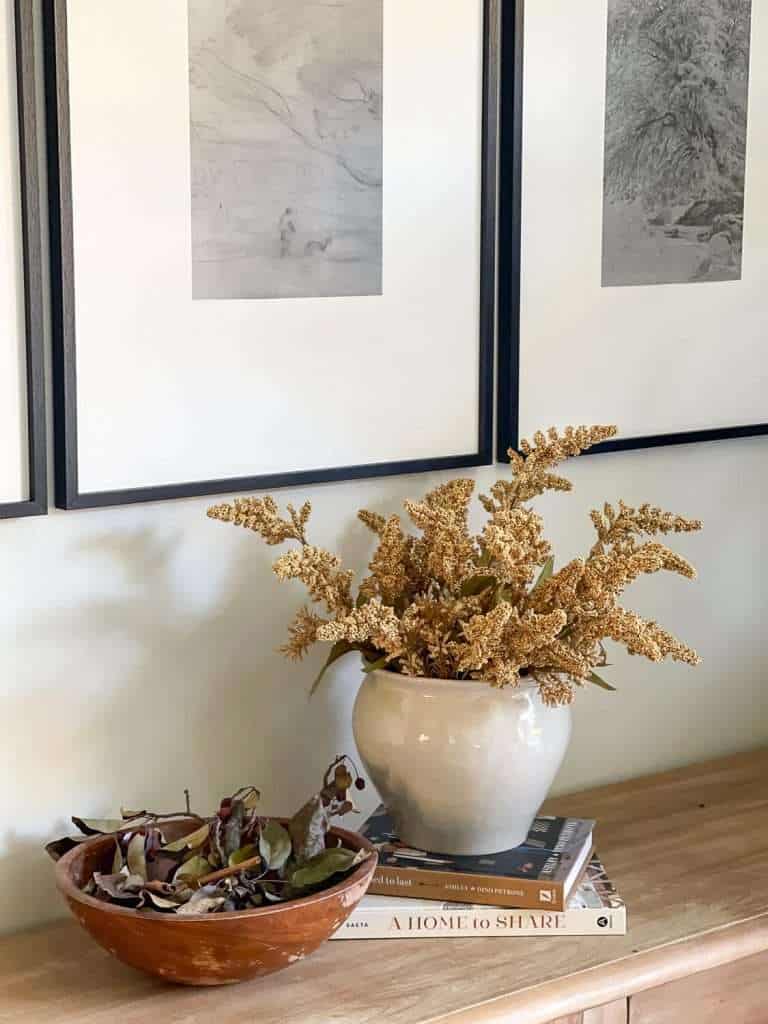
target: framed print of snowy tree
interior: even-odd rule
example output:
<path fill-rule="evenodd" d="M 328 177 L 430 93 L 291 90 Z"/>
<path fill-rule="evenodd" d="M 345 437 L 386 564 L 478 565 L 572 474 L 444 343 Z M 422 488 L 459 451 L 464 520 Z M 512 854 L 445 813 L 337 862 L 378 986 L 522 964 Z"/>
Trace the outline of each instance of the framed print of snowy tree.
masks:
<path fill-rule="evenodd" d="M 5 200 L 0 206 L 0 345 L 0 519 L 46 514 L 47 508 L 46 431 L 41 283 L 42 272 L 35 104 L 35 66 L 32 6 L 22 0 L 0 0 L 0 192 Z"/>
<path fill-rule="evenodd" d="M 515 2 L 504 9 L 502 65 L 498 429 L 499 456 L 540 423 L 616 422 L 625 436 L 596 450 L 640 447 L 768 433 L 768 363 L 764 342 L 768 310 L 768 7 L 753 0 L 600 0 L 586 5 L 557 0 L 542 4 Z"/>
<path fill-rule="evenodd" d="M 52 183 L 56 502 L 66 509 L 484 464 L 492 460 L 492 360 L 495 313 L 496 142 L 500 0 L 470 0 L 446 11 L 439 0 L 339 0 L 325 4 L 298 0 L 45 0 L 49 153 Z"/>

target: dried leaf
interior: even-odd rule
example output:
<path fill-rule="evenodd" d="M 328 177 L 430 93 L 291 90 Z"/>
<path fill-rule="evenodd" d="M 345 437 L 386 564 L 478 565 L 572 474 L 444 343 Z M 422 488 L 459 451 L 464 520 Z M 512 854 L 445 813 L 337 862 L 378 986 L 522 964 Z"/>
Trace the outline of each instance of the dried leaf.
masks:
<path fill-rule="evenodd" d="M 112 871 L 113 875 L 119 873 L 125 865 L 123 854 L 118 840 L 115 840 L 115 851 L 113 856 Z"/>
<path fill-rule="evenodd" d="M 144 880 L 147 881 L 147 867 L 145 853 L 145 836 L 140 833 L 136 833 L 131 839 L 128 845 L 126 856 L 126 863 L 131 874 L 138 875 Z"/>
<path fill-rule="evenodd" d="M 209 837 L 210 831 L 210 824 L 207 822 L 185 836 L 165 845 L 162 851 L 166 853 L 182 851 L 186 849 L 193 849 L 202 846 Z"/>
<path fill-rule="evenodd" d="M 63 856 L 88 838 L 87 836 L 79 836 L 75 837 L 64 837 L 50 842 L 45 845 L 45 850 L 54 861 L 58 861 Z"/>
<path fill-rule="evenodd" d="M 229 856 L 228 861 L 230 867 L 235 866 L 253 858 L 257 852 L 257 848 L 253 843 L 247 844 Z"/>
<path fill-rule="evenodd" d="M 154 908 L 161 910 L 178 910 L 182 905 L 178 901 L 161 896 L 154 892 L 150 891 L 146 891 L 146 895 Z"/>
<path fill-rule="evenodd" d="M 224 824 L 224 851 L 227 858 L 241 847 L 242 843 L 242 834 L 245 809 L 242 801 L 238 799 L 233 799 L 230 808 L 230 812 Z"/>
<path fill-rule="evenodd" d="M 143 887 L 145 891 L 153 892 L 158 895 L 171 896 L 175 895 L 175 891 L 172 885 L 158 881 L 150 881 L 145 883 Z"/>
<path fill-rule="evenodd" d="M 336 873 L 348 871 L 351 867 L 360 862 L 357 855 L 366 851 L 355 852 L 344 848 L 337 848 L 326 850 L 312 858 L 303 866 L 296 869 L 291 876 L 291 883 L 295 886 L 301 888 L 317 885 L 325 881 Z"/>
<path fill-rule="evenodd" d="M 264 897 L 270 902 L 283 902 L 286 898 L 285 894 L 274 887 L 263 885 L 262 890 Z"/>
<path fill-rule="evenodd" d="M 205 896 L 197 900 L 193 897 L 186 903 L 178 907 L 176 911 L 177 915 L 190 915 L 211 913 L 219 909 L 226 901 L 226 897 L 214 896 Z"/>
<path fill-rule="evenodd" d="M 193 881 L 211 872 L 211 865 L 207 859 L 199 855 L 195 855 L 180 865 L 174 876 L 174 882 L 186 879 Z"/>
<path fill-rule="evenodd" d="M 247 786 L 240 789 L 231 798 L 233 802 L 239 800 L 243 805 L 246 810 L 252 810 L 259 804 L 261 797 L 261 793 L 255 786 Z"/>
<path fill-rule="evenodd" d="M 93 877 L 96 886 L 113 899 L 122 901 L 136 899 L 144 886 L 144 878 L 136 874 L 126 875 L 122 873 L 118 874 L 106 875 L 96 872 Z"/>
<path fill-rule="evenodd" d="M 71 819 L 72 823 L 83 833 L 88 836 L 112 833 L 122 828 L 124 824 L 122 820 L 101 819 L 84 819 L 74 816 Z"/>
<path fill-rule="evenodd" d="M 151 820 L 146 814 L 129 820 L 103 819 L 84 819 L 74 816 L 70 819 L 76 827 L 87 836 L 106 834 L 111 834 L 118 831 L 126 831 L 146 825 Z"/>
<path fill-rule="evenodd" d="M 308 801 L 291 819 L 288 827 L 292 843 L 294 857 L 298 864 L 302 864 L 319 854 L 325 849 L 325 837 L 328 830 L 329 819 L 327 809 L 323 806 L 322 797 L 318 793 Z"/>
<path fill-rule="evenodd" d="M 278 871 L 283 868 L 291 854 L 292 848 L 291 836 L 285 828 L 274 820 L 270 820 L 262 829 L 259 840 L 259 851 L 268 869 Z"/>
<path fill-rule="evenodd" d="M 183 861 L 183 855 L 179 854 L 168 854 L 161 852 L 147 859 L 147 867 L 148 879 L 153 882 L 158 881 L 162 883 L 168 882 L 178 867 L 180 862 Z"/>

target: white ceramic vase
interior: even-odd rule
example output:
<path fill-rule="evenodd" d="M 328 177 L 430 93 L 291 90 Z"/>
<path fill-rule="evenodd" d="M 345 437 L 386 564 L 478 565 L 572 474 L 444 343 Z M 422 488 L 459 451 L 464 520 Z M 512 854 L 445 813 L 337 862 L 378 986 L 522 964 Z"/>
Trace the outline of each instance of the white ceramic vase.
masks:
<path fill-rule="evenodd" d="M 477 681 L 419 679 L 377 669 L 366 676 L 357 696 L 353 713 L 353 728 L 358 751 L 377 790 L 392 816 L 401 841 L 414 848 L 457 855 L 479 855 L 508 849 L 522 843 L 559 769 L 571 735 L 570 708 L 544 706 L 534 685 L 496 689 Z"/>

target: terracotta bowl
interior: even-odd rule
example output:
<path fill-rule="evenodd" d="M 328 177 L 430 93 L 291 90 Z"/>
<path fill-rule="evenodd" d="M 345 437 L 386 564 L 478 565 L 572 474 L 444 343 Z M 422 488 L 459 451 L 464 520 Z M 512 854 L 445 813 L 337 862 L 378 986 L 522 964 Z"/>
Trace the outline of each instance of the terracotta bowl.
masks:
<path fill-rule="evenodd" d="M 213 914 L 190 917 L 126 908 L 103 902 L 85 894 L 81 888 L 96 870 L 110 872 L 115 840 L 109 836 L 97 836 L 78 845 L 55 863 L 56 883 L 79 922 L 98 943 L 123 962 L 168 981 L 197 986 L 232 984 L 278 971 L 314 952 L 346 919 L 367 890 L 377 862 L 373 846 L 360 835 L 336 827 L 328 834 L 351 850 L 367 849 L 373 854 L 335 886 L 299 900 L 246 911 Z M 190 832 L 199 821 L 180 821 L 163 827 L 169 841 Z"/>

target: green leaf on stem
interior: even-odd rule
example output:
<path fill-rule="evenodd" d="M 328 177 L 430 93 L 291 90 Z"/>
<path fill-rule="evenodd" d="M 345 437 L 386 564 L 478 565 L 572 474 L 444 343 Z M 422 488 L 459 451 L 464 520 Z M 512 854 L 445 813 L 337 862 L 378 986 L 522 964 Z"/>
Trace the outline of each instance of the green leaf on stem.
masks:
<path fill-rule="evenodd" d="M 461 595 L 467 597 L 476 596 L 497 582 L 496 577 L 489 575 L 474 575 L 465 580 L 462 584 L 460 590 Z"/>
<path fill-rule="evenodd" d="M 550 556 L 545 563 L 537 579 L 529 593 L 533 593 L 540 585 L 552 576 L 554 567 L 554 556 Z"/>
<path fill-rule="evenodd" d="M 385 655 L 374 661 L 369 661 L 363 658 L 363 667 L 362 669 L 363 673 L 367 674 L 377 670 L 386 668 L 386 666 L 390 659 L 388 655 Z"/>
<path fill-rule="evenodd" d="M 608 691 L 616 692 L 617 688 L 607 682 L 594 672 L 592 672 L 589 677 L 588 681 Z"/>
<path fill-rule="evenodd" d="M 320 684 L 328 668 L 343 656 L 358 648 L 353 644 L 345 640 L 340 640 L 333 645 L 326 661 L 314 682 L 310 690 L 310 697 L 314 695 Z"/>

